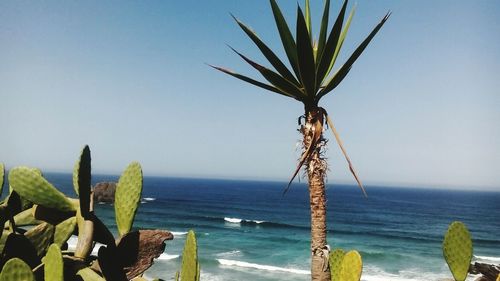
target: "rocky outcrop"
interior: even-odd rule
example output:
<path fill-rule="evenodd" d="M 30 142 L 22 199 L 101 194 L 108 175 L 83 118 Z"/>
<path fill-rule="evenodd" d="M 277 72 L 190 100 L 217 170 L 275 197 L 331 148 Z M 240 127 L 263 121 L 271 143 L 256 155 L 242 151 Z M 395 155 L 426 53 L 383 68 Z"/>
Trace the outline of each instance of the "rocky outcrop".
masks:
<path fill-rule="evenodd" d="M 97 203 L 101 202 L 108 203 L 114 203 L 115 194 L 116 188 L 116 183 L 112 182 L 102 182 L 95 185 L 93 190 L 94 192 L 94 202 Z"/>
<path fill-rule="evenodd" d="M 469 273 L 477 275 L 477 274 L 481 274 L 482 276 L 476 279 L 476 281 L 496 281 L 500 273 L 500 266 L 482 263 L 475 262 L 474 264 L 471 264 L 469 269 Z"/>

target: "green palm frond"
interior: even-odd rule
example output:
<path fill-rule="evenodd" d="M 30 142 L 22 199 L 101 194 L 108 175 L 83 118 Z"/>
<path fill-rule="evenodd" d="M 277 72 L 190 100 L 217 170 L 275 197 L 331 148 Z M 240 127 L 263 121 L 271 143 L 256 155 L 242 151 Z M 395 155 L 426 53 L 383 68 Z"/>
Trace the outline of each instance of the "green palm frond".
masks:
<path fill-rule="evenodd" d="M 336 88 L 349 72 L 352 66 L 389 17 L 391 13 L 387 13 L 381 21 L 351 55 L 347 61 L 332 75 L 330 75 L 344 41 L 352 19 L 355 9 L 353 8 L 346 23 L 344 24 L 345 13 L 347 8 L 348 0 L 345 0 L 333 26 L 329 33 L 328 29 L 330 0 L 325 1 L 318 40 L 314 40 L 312 34 L 310 0 L 305 0 L 305 15 L 299 5 L 297 11 L 296 37 L 294 38 L 286 21 L 280 9 L 275 0 L 270 0 L 270 4 L 281 41 L 291 68 L 288 68 L 282 60 L 246 25 L 234 17 L 235 21 L 259 49 L 274 69 L 269 69 L 257 63 L 236 51 L 236 53 L 259 72 L 271 85 L 266 84 L 245 76 L 220 67 L 212 67 L 239 79 L 275 93 L 296 99 L 307 105 L 316 106 L 322 97 Z"/>

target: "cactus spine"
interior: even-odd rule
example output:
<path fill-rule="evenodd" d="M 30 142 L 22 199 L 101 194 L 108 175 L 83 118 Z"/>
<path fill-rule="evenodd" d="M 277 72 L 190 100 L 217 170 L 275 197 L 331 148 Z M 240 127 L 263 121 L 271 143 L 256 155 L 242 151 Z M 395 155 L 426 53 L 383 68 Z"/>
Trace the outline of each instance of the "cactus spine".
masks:
<path fill-rule="evenodd" d="M 443 246 L 443 255 L 456 281 L 464 281 L 467 277 L 473 250 L 471 236 L 465 225 L 461 222 L 456 221 L 451 223 L 445 235 Z"/>

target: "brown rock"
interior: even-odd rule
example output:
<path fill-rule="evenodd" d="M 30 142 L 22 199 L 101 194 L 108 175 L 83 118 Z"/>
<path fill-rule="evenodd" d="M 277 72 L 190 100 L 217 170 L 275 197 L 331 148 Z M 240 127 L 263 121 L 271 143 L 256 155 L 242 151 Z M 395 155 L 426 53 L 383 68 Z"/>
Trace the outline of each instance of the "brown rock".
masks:
<path fill-rule="evenodd" d="M 94 202 L 114 203 L 115 194 L 116 188 L 116 183 L 112 182 L 102 182 L 95 185 L 93 190 L 94 194 Z"/>
<path fill-rule="evenodd" d="M 495 281 L 497 277 L 500 273 L 500 266 L 493 265 L 489 264 L 475 262 L 475 263 L 470 265 L 469 272 L 469 273 L 474 274 L 482 274 L 476 281 L 478 280 L 483 281 Z"/>

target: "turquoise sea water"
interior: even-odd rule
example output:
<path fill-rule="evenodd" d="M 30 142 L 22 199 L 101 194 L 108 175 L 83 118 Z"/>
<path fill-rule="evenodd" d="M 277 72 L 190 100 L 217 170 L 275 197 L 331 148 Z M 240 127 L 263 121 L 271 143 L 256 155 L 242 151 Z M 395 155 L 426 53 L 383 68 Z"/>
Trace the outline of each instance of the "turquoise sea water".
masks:
<path fill-rule="evenodd" d="M 295 184 L 286 196 L 282 197 L 283 183 L 146 177 L 144 181 L 143 199 L 133 227 L 166 229 L 174 232 L 174 241 L 168 241 L 165 252 L 147 273 L 147 277 L 159 277 L 171 281 L 179 265 L 186 232 L 193 228 L 197 233 L 203 280 L 309 280 L 309 207 L 307 190 L 304 185 Z M 438 280 L 451 277 L 443 258 L 441 250 L 442 239 L 449 223 L 455 220 L 466 222 L 473 236 L 475 260 L 500 264 L 500 193 L 399 188 L 367 187 L 369 198 L 364 198 L 355 186 L 328 186 L 328 240 L 332 248 L 357 249 L 361 253 L 364 263 L 362 280 L 370 281 L 379 280 L 393 281 L 406 280 Z M 46 174 L 49 181 L 68 194 L 72 194 L 71 175 L 59 174 Z M 96 209 L 97 215 L 116 232 L 113 205 L 99 204 Z M 111 176 L 94 176 L 93 182 L 118 180 Z"/>

